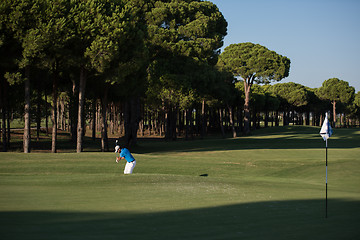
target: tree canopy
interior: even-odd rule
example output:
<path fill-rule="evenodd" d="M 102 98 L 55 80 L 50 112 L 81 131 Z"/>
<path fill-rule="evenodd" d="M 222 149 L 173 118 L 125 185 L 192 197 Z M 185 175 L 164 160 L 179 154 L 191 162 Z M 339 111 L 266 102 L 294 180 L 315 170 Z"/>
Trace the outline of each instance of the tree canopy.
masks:
<path fill-rule="evenodd" d="M 250 130 L 249 123 L 250 113 L 249 108 L 251 88 L 254 83 L 262 83 L 266 84 L 272 81 L 279 81 L 288 76 L 290 68 L 290 60 L 286 57 L 280 55 L 273 51 L 271 51 L 262 45 L 247 42 L 247 43 L 232 44 L 225 48 L 223 53 L 219 57 L 218 66 L 231 72 L 232 72 L 235 77 L 240 77 L 243 81 L 244 85 L 245 99 L 244 109 L 245 113 L 244 122 L 245 122 L 244 131 L 247 135 Z"/>
<path fill-rule="evenodd" d="M 336 120 L 336 105 L 338 102 L 342 103 L 346 103 L 346 104 L 353 100 L 355 92 L 355 90 L 353 87 L 349 86 L 349 83 L 343 80 L 341 80 L 337 78 L 332 78 L 323 82 L 322 86 L 318 89 L 317 94 L 320 99 L 327 100 L 331 102 L 333 106 L 333 121 L 335 126 Z"/>
<path fill-rule="evenodd" d="M 146 126 L 150 130 L 155 129 L 161 135 L 165 132 L 165 138 L 174 139 L 181 131 L 202 134 L 209 130 L 220 128 L 223 135 L 230 128 L 234 138 L 239 130 L 248 135 L 252 123 L 254 129 L 260 126 L 260 120 L 277 122 L 283 117 L 285 125 L 291 111 L 292 118 L 302 118 L 301 114 L 305 114 L 308 122 L 311 115 L 317 124 L 323 111 L 332 103 L 335 117 L 335 104 L 340 102 L 343 106 L 337 109 L 356 118 L 359 109 L 353 88 L 346 82 L 338 79 L 328 79 L 320 89 L 310 89 L 299 84 L 291 83 L 267 85 L 272 82 L 278 82 L 289 75 L 290 59 L 255 43 L 242 43 L 230 45 L 220 54 L 227 31 L 227 22 L 217 6 L 209 1 L 193 0 L 99 0 L 82 1 L 51 0 L 5 0 L 0 2 L 0 97 L 3 149 L 7 147 L 10 137 L 10 116 L 20 116 L 25 120 L 24 137 L 24 152 L 30 152 L 30 124 L 36 117 L 38 137 L 42 118 L 48 118 L 50 106 L 52 111 L 52 151 L 56 153 L 57 131 L 59 119 L 67 118 L 69 130 L 78 152 L 82 151 L 86 125 L 90 122 L 95 133 L 95 117 L 101 128 L 102 150 L 107 151 L 107 125 L 109 121 L 114 125 L 123 124 L 122 134 L 126 145 L 136 144 L 138 129 Z"/>
<path fill-rule="evenodd" d="M 252 85 L 254 82 L 259 84 L 262 83 L 266 84 L 272 81 L 279 81 L 288 76 L 290 68 L 290 60 L 286 57 L 280 55 L 273 51 L 271 51 L 265 47 L 259 44 L 247 43 L 232 44 L 225 48 L 223 53 L 219 56 L 219 66 L 229 70 L 235 75 L 233 76 L 241 77 L 248 85 Z"/>

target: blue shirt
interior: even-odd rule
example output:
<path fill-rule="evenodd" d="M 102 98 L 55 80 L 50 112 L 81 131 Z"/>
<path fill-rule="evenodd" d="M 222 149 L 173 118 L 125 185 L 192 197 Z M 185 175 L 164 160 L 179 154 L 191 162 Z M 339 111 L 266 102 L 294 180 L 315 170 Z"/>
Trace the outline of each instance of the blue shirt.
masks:
<path fill-rule="evenodd" d="M 131 162 L 135 160 L 135 158 L 131 155 L 130 151 L 126 148 L 122 148 L 120 153 L 120 157 L 124 157 L 127 162 Z"/>

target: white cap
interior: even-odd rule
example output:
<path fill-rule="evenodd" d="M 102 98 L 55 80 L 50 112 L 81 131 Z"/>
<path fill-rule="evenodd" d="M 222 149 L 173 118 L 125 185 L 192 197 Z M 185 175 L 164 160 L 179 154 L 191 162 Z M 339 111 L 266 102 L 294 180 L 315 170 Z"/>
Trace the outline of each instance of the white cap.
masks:
<path fill-rule="evenodd" d="M 118 152 L 118 151 L 120 148 L 121 147 L 117 145 L 116 147 L 115 145 L 115 153 Z"/>

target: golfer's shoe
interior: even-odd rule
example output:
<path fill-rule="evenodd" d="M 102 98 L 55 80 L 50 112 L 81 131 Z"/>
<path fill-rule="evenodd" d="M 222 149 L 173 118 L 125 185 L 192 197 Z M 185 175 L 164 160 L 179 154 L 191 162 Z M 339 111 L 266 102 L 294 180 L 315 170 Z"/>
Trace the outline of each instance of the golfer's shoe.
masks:
<path fill-rule="evenodd" d="M 119 163 L 119 161 L 120 160 L 116 159 L 116 163 Z"/>

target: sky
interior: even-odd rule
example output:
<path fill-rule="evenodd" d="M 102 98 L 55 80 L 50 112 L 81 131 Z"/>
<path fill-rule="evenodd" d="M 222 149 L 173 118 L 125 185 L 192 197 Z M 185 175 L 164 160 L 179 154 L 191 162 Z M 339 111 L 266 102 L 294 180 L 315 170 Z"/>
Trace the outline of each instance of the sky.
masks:
<path fill-rule="evenodd" d="M 289 76 L 280 82 L 295 82 L 311 88 L 319 88 L 325 80 L 332 78 L 338 78 L 347 82 L 354 87 L 356 92 L 360 91 L 360 0 L 210 0 L 217 6 L 228 22 L 227 35 L 224 39 L 223 49 L 231 44 L 250 42 L 262 45 L 269 49 L 289 58 L 291 62 Z"/>

